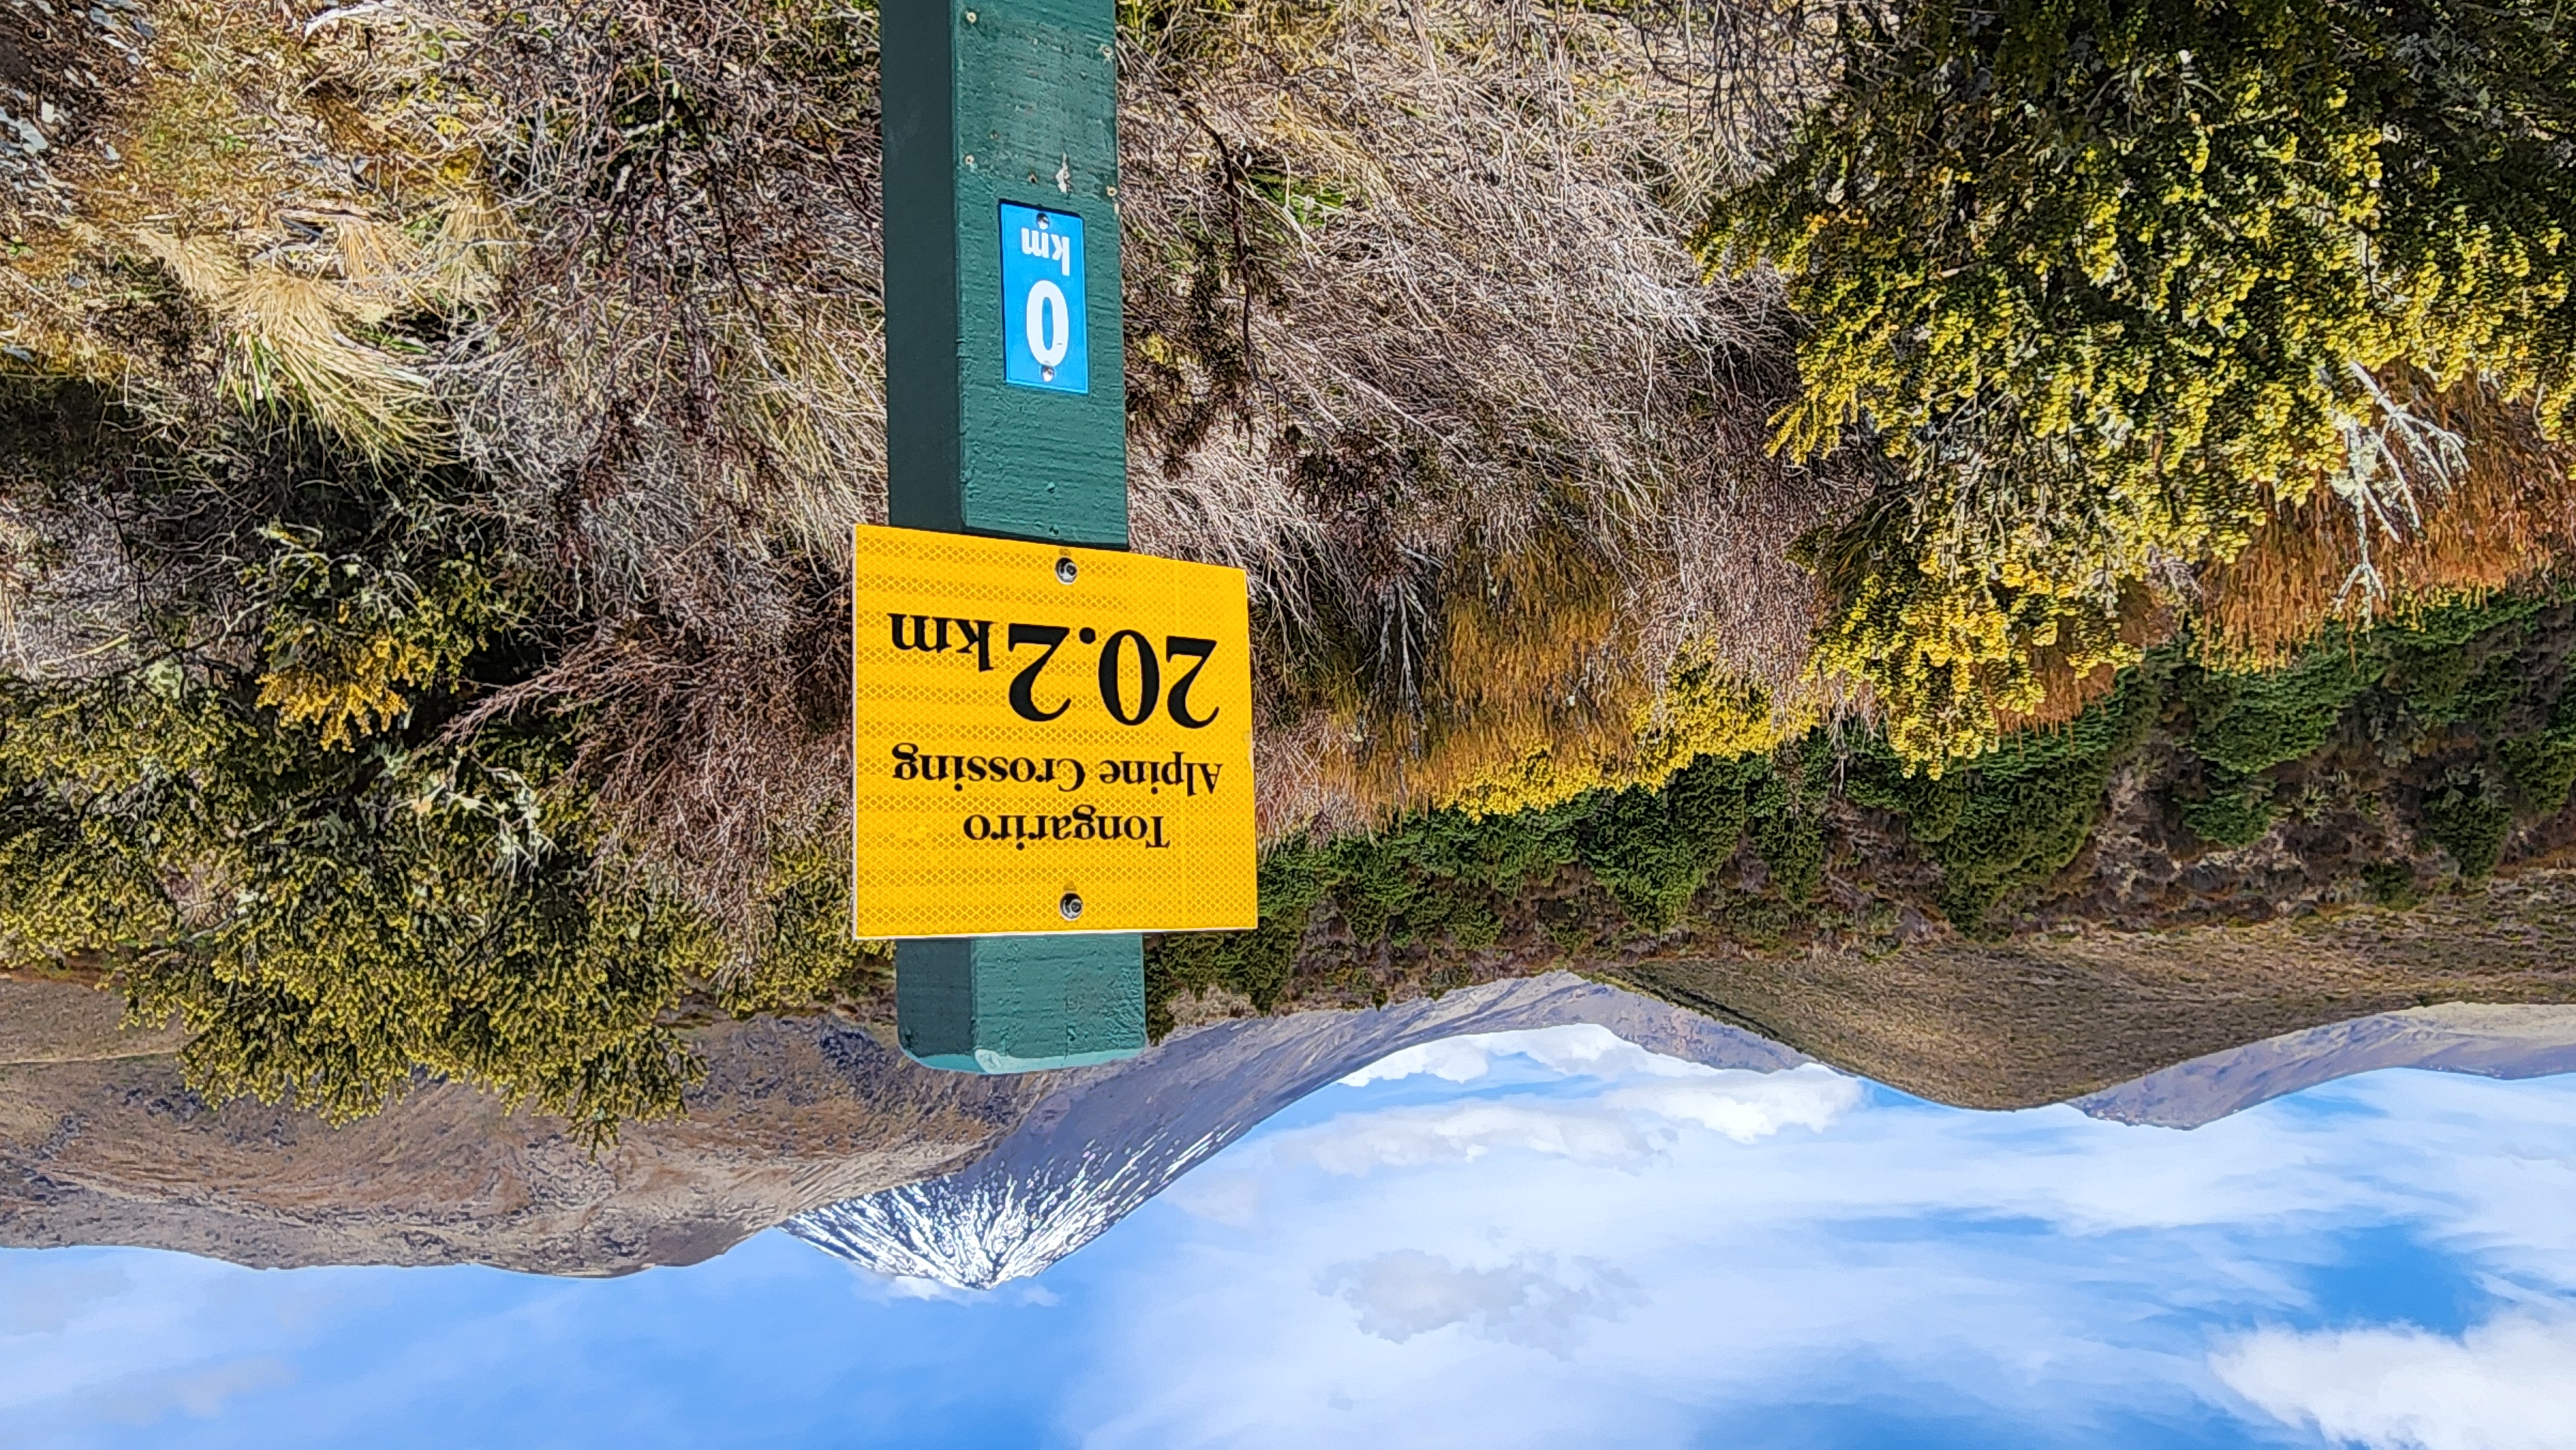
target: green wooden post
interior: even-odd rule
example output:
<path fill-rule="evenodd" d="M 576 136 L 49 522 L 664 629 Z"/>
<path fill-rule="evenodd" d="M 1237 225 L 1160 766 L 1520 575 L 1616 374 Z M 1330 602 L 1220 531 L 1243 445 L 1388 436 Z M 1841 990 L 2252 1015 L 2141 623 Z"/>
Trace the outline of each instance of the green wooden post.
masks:
<path fill-rule="evenodd" d="M 1128 541 L 1117 182 L 1114 0 L 884 0 L 880 9 L 885 201 L 889 522 L 896 526 L 1122 549 Z M 992 1073 L 1111 1061 L 1145 1046 L 1142 938 L 1131 933 L 899 942 L 897 952 L 899 1037 L 909 1054 L 932 1065 Z"/>

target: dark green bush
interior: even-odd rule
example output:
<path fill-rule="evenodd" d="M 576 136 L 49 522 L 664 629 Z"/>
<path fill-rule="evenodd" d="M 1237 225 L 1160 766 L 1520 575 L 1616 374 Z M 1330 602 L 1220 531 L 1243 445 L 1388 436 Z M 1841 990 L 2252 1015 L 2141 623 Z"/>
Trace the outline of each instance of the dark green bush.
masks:
<path fill-rule="evenodd" d="M 1709 758 L 1683 769 L 1661 790 L 1631 788 L 1608 794 L 1586 821 L 1582 839 L 1582 860 L 1637 925 L 1652 932 L 1668 928 L 1711 873 L 1733 855 L 1746 828 L 1748 782 L 1760 780 L 1759 791 L 1774 791 L 1778 782 L 1764 762 Z"/>
<path fill-rule="evenodd" d="M 2311 754 L 2324 744 L 2349 706 L 2378 679 L 2384 666 L 2377 655 L 2338 637 L 2325 642 L 2284 671 L 2272 674 L 2197 672 L 2183 693 L 2192 715 L 2188 741 L 2190 749 L 2206 763 L 2239 780 Z"/>
<path fill-rule="evenodd" d="M 1807 793 L 1775 771 L 1765 773 L 1753 786 L 1747 832 L 1754 850 L 1769 872 L 1772 887 L 1784 901 L 1797 904 L 1813 900 L 1821 886 L 1826 847 L 1816 803 L 1805 798 Z"/>
<path fill-rule="evenodd" d="M 2561 726 L 2533 735 L 2500 741 L 2496 751 L 2499 765 L 2507 780 L 2516 813 L 2527 816 L 2552 815 L 2566 807 L 2572 788 L 2576 788 L 2576 728 Z"/>
<path fill-rule="evenodd" d="M 2207 799 L 2184 803 L 2180 814 L 2184 825 L 2204 843 L 2223 848 L 2244 847 L 2262 839 L 2270 830 L 2275 816 L 2272 786 L 2266 780 L 2256 779 L 2221 781 Z"/>
<path fill-rule="evenodd" d="M 2493 873 L 2514 817 L 2500 784 L 2481 766 L 2455 770 L 2425 800 L 2423 811 L 2425 837 L 2452 854 L 2464 879 L 2477 880 Z"/>
<path fill-rule="evenodd" d="M 2363 868 L 2362 877 L 2372 901 L 2382 907 L 2402 910 L 2416 905 L 2422 899 L 2422 892 L 2411 865 L 2404 861 L 2374 861 Z"/>
<path fill-rule="evenodd" d="M 2547 603 L 2546 595 L 2506 595 L 2477 603 L 2456 603 L 2424 609 L 2398 626 L 2384 626 L 2360 637 L 2357 647 L 2385 662 L 2379 683 L 2410 725 L 2419 728 L 2467 723 L 2483 732 L 2494 732 L 2527 688 L 2519 651 L 2530 617 Z"/>
<path fill-rule="evenodd" d="M 2105 698 L 2062 725 L 2025 731 L 1938 778 L 1914 771 L 1879 737 L 1816 732 L 1772 758 L 1701 759 L 1659 789 L 1595 793 L 1550 810 L 1481 818 L 1446 811 L 1405 819 L 1379 835 L 1280 849 L 1264 863 L 1262 929 L 1229 936 L 1163 938 L 1148 957 L 1153 1002 L 1191 987 L 1224 986 L 1267 1008 L 1283 995 L 1313 909 L 1328 902 L 1360 943 L 1489 945 L 1532 889 L 1548 897 L 1527 913 L 1566 952 L 1587 951 L 1604 936 L 1596 905 L 1565 871 L 1578 863 L 1634 927 L 1666 931 L 1740 847 L 1769 867 L 1770 891 L 1734 900 L 1707 925 L 1771 944 L 1797 940 L 1825 919 L 1813 907 L 1830 849 L 1830 796 L 1889 815 L 1940 877 L 1928 903 L 1965 934 L 1993 933 L 2007 903 L 2045 887 L 2083 854 L 2104 814 L 2111 780 L 2163 725 L 2199 770 L 2152 784 L 2191 793 L 2179 806 L 2184 826 L 2213 846 L 2258 842 L 2276 822 L 2279 768 L 2303 760 L 2319 770 L 2302 797 L 2321 813 L 2343 808 L 2333 782 L 2356 770 L 2369 799 L 2410 798 L 2395 782 L 2444 768 L 2477 743 L 2448 721 L 2528 721 L 2560 670 L 2555 650 L 2528 648 L 2545 595 L 2427 611 L 2419 620 L 2331 638 L 2278 674 L 2233 675 L 2189 664 L 2185 645 L 2152 650 Z M 2425 797 L 2418 824 L 2473 876 L 2494 870 L 2514 810 L 2543 811 L 2576 789 L 2576 722 L 2550 715 L 2551 725 L 2487 749 Z M 2402 905 L 2416 893 L 2411 864 L 2394 860 L 2363 871 L 2372 899 Z M 2327 759 L 2373 735 L 2377 762 Z"/>
<path fill-rule="evenodd" d="M 2127 671 L 2111 696 L 2062 726 L 2019 734 L 1994 751 L 1936 781 L 1906 773 L 1894 754 L 1873 740 L 1856 750 L 1847 771 L 1846 790 L 1853 801 L 1902 816 L 1912 840 L 1944 870 L 1937 906 L 1959 930 L 1976 934 L 1986 929 L 1989 914 L 2007 895 L 2046 883 L 2080 854 L 2100 816 L 2110 776 L 2143 742 L 2159 711 L 2166 686 L 2161 667 Z"/>
<path fill-rule="evenodd" d="M 222 683 L 193 679 L 168 661 L 139 675 L 94 683 L 0 688 L 0 953 L 103 963 L 120 974 L 138 1021 L 181 1015 L 194 1034 L 181 1059 L 190 1085 L 213 1100 L 242 1094 L 299 1104 L 335 1120 L 364 1115 L 402 1093 L 423 1069 L 568 1115 L 605 1137 L 620 1119 L 674 1112 L 696 1066 L 661 1016 L 713 963 L 712 937 L 690 913 L 604 873 L 580 799 L 553 790 L 570 747 L 560 725 L 487 731 L 462 750 L 378 738 L 362 750 L 318 750 Z"/>

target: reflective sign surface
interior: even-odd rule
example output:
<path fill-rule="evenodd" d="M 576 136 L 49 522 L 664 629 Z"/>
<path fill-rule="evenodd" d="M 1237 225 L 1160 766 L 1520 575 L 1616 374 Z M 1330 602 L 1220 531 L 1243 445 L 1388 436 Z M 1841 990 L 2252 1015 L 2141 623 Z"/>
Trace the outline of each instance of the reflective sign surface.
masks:
<path fill-rule="evenodd" d="M 1078 215 L 1005 202 L 998 207 L 1002 263 L 1002 317 L 1006 380 L 1014 384 L 1078 393 L 1088 393 L 1089 385 L 1083 222 Z"/>
<path fill-rule="evenodd" d="M 1244 576 L 1236 570 L 1125 553 L 866 526 L 856 529 L 854 664 L 856 933 L 865 938 L 1249 928 L 1257 923 L 1248 622 Z"/>

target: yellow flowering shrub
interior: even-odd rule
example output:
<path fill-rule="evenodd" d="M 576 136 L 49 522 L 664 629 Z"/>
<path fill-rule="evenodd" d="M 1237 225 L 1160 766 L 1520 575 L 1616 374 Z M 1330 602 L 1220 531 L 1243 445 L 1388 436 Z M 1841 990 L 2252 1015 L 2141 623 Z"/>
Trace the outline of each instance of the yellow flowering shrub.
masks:
<path fill-rule="evenodd" d="M 2115 622 L 2123 590 L 2238 553 L 2273 510 L 2330 487 L 2362 517 L 2412 514 L 2411 480 L 2439 478 L 2448 460 L 2402 429 L 2380 374 L 2403 369 L 2437 390 L 2472 381 L 2555 437 L 2576 419 L 2576 314 L 2570 307 L 2576 186 L 2565 158 L 2576 87 L 2566 33 L 2539 7 L 2435 4 L 2397 12 L 2326 1 L 2012 0 L 1988 9 L 1922 5 L 1848 32 L 1844 81 L 1771 174 L 1722 206 L 1704 240 L 1713 267 L 1777 266 L 1809 330 L 1800 345 L 1801 393 L 1778 415 L 1777 445 L 1803 458 L 1858 440 L 1887 465 L 1881 508 L 1818 552 L 1846 563 L 1816 665 L 1876 692 L 1899 755 L 1918 767 L 1990 748 L 2004 716 L 2030 708 L 2035 650 L 2098 665 L 2124 662 Z"/>
<path fill-rule="evenodd" d="M 700 1067 L 666 1019 L 687 983 L 712 976 L 719 943 L 696 913 L 608 868 L 586 800 L 561 779 L 574 742 L 560 722 L 485 731 L 463 748 L 381 737 L 364 750 L 318 751 L 281 730 L 233 690 L 164 659 L 136 675 L 82 683 L 0 683 L 0 944 L 14 960 L 86 959 L 112 968 L 139 1024 L 182 1018 L 192 1035 L 180 1058 L 189 1086 L 212 1102 L 242 1095 L 297 1104 L 336 1122 L 363 1116 L 408 1092 L 424 1071 L 568 1117 L 598 1141 L 613 1136 L 619 1121 L 673 1114 Z"/>
<path fill-rule="evenodd" d="M 1701 758 L 1766 754 L 1813 723 L 1807 715 L 1782 722 L 1764 692 L 1735 680 L 1706 661 L 1687 660 L 1674 670 L 1654 700 L 1635 714 L 1632 746 L 1616 755 L 1535 749 L 1505 768 L 1474 778 L 1434 805 L 1456 809 L 1476 817 L 1503 815 L 1555 806 L 1597 789 L 1659 788 L 1690 763 Z"/>
<path fill-rule="evenodd" d="M 472 558 L 441 559 L 421 582 L 395 568 L 356 556 L 335 556 L 320 549 L 317 531 L 273 526 L 264 533 L 277 547 L 270 560 L 248 572 L 250 583 L 273 597 L 255 703 L 276 709 L 282 726 L 317 725 L 323 746 L 346 748 L 357 739 L 392 728 L 412 706 L 405 689 L 433 689 L 451 678 L 509 612 L 503 588 Z"/>

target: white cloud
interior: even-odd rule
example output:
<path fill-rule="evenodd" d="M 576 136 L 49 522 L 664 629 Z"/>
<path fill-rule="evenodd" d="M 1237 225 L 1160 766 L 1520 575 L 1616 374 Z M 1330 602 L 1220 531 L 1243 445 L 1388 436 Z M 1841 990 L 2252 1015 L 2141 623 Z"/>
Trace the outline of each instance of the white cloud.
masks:
<path fill-rule="evenodd" d="M 1104 1356 L 1070 1415 L 1090 1447 L 1301 1446 L 1326 1438 L 1441 1450 L 1592 1442 L 1609 1422 L 1638 1450 L 1704 1443 L 1721 1423 L 1745 1441 L 1834 1441 L 1824 1406 L 1867 1402 L 1987 1425 L 2000 1440 L 2046 1425 L 2072 1443 L 2140 1443 L 2112 1425 L 2202 1424 L 2215 1406 L 2283 1434 L 2254 1394 L 2222 1384 L 2203 1325 L 2268 1321 L 2302 1327 L 2349 1273 L 2347 1234 L 2398 1231 L 2454 1273 L 2541 1301 L 2576 1294 L 2576 1080 L 2514 1084 L 2404 1072 L 2353 1080 L 2187 1133 L 2095 1121 L 2067 1108 L 1978 1114 L 1913 1103 L 1828 1072 L 1728 1073 L 1678 1064 L 1598 1082 L 1479 1082 L 1444 1102 L 1346 1111 L 1326 1123 L 1259 1132 L 1208 1167 L 1258 1180 L 1261 1211 L 1224 1221 L 1151 1206 L 1068 1270 L 1101 1286 Z M 1563 1360 L 1495 1352 L 1509 1331 L 1532 1265 L 1585 1265 L 1577 1290 L 1619 1274 L 1635 1290 L 1555 1346 Z M 2372 1450 L 2519 1450 L 2530 1441 L 2424 1440 Z"/>
<path fill-rule="evenodd" d="M 1359 1176 L 1380 1168 L 1412 1168 L 1430 1164 L 1472 1162 L 1495 1150 L 1514 1150 L 1591 1164 L 1622 1165 L 1638 1163 L 1654 1153 L 1659 1145 L 1647 1130 L 1627 1117 L 1587 1106 L 1472 1102 L 1463 1105 L 1403 1109 L 1346 1117 L 1281 1139 L 1276 1150 L 1279 1162 L 1308 1164 L 1337 1176 Z"/>
<path fill-rule="evenodd" d="M 121 1378 L 100 1390 L 93 1398 L 93 1411 L 117 1423 L 132 1426 L 149 1426 L 176 1410 L 201 1420 L 214 1417 L 235 1397 L 292 1383 L 297 1377 L 292 1367 L 278 1358 L 264 1356 L 170 1371 L 155 1371 Z"/>
<path fill-rule="evenodd" d="M 2248 1335 L 2212 1357 L 2211 1367 L 2221 1382 L 2284 1424 L 2313 1428 L 2330 1440 L 2385 1450 L 2563 1450 L 2576 1445 L 2576 1314 L 2548 1315 L 2522 1310 L 2500 1316 L 2455 1338 L 2404 1325 L 2306 1333 L 2274 1328 Z"/>
<path fill-rule="evenodd" d="M 961 1290 L 932 1278 L 907 1275 L 876 1275 L 867 1270 L 853 1267 L 853 1276 L 862 1286 L 862 1294 L 873 1288 L 880 1288 L 887 1297 L 965 1304 L 982 1303 L 982 1296 Z"/>
<path fill-rule="evenodd" d="M 1718 1071 L 1669 1078 L 1616 1090 L 1602 1100 L 1613 1109 L 1643 1112 L 1670 1122 L 1687 1122 L 1715 1131 L 1741 1143 L 1751 1143 L 1793 1125 L 1821 1132 L 1860 1103 L 1864 1094 L 1858 1082 L 1815 1063 L 1782 1072 Z"/>
<path fill-rule="evenodd" d="M 191 1422 L 190 1436 L 238 1410 L 241 1402 L 302 1379 L 291 1352 L 293 1341 L 347 1300 L 310 1274 L 255 1275 L 232 1266 L 176 1253 L 84 1248 L 11 1253 L 0 1262 L 0 1414 L 0 1442 L 35 1445 L 65 1437 L 84 1446 L 117 1440 L 105 1427 L 141 1432 L 181 1417 Z"/>
<path fill-rule="evenodd" d="M 1462 1037 L 1440 1040 L 1403 1049 L 1339 1079 L 1341 1086 L 1358 1087 L 1420 1075 L 1434 1076 L 1450 1082 L 1461 1083 L 1478 1080 L 1489 1072 L 1491 1054 L 1477 1037 Z"/>
<path fill-rule="evenodd" d="M 128 1291 L 128 1277 L 121 1269 L 104 1263 L 51 1272 L 18 1275 L 7 1296 L 0 1296 L 0 1340 L 58 1333 L 95 1305 L 114 1298 Z"/>
<path fill-rule="evenodd" d="M 1337 1295 L 1358 1310 L 1357 1324 L 1363 1332 L 1400 1345 L 1414 1336 L 1457 1325 L 1480 1338 L 1543 1350 L 1562 1357 L 1582 1340 L 1582 1320 L 1615 1320 L 1644 1298 L 1633 1278 L 1594 1260 L 1578 1261 L 1567 1275 L 1548 1256 L 1524 1254 L 1492 1269 L 1473 1269 L 1418 1250 L 1402 1250 L 1330 1266 L 1317 1278 L 1317 1291 Z"/>
<path fill-rule="evenodd" d="M 1272 1139 L 1275 1162 L 1311 1166 L 1341 1177 L 1435 1164 L 1473 1162 L 1494 1151 L 1518 1151 L 1593 1165 L 1634 1166 L 1667 1151 L 1679 1125 L 1709 1129 L 1743 1144 L 1795 1125 L 1821 1131 L 1862 1100 L 1860 1083 L 1814 1063 L 1781 1073 L 1672 1064 L 1684 1070 L 1637 1073 L 1642 1080 L 1584 1101 L 1566 1102 L 1537 1098 L 1473 1098 L 1455 1103 L 1343 1114 L 1320 1126 L 1283 1132 Z M 1236 1186 L 1186 1206 L 1205 1216 L 1239 1223 L 1248 1221 L 1250 1186 Z"/>
<path fill-rule="evenodd" d="M 1708 1071 L 1698 1065 L 1650 1053 L 1596 1024 L 1570 1024 L 1562 1026 L 1453 1037 L 1400 1050 L 1339 1080 L 1344 1087 L 1358 1087 L 1420 1075 L 1433 1076 L 1454 1083 L 1474 1082 L 1488 1075 L 1496 1057 L 1522 1057 L 1563 1076 L 1666 1076 Z"/>
<path fill-rule="evenodd" d="M 1266 1179 L 1256 1174 L 1234 1168 L 1202 1168 L 1185 1177 L 1165 1194 L 1166 1199 L 1185 1211 L 1204 1218 L 1239 1227 L 1249 1226 L 1257 1220 L 1265 1195 Z"/>

